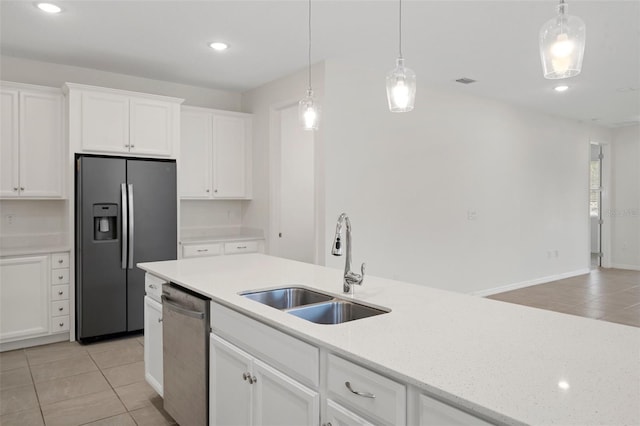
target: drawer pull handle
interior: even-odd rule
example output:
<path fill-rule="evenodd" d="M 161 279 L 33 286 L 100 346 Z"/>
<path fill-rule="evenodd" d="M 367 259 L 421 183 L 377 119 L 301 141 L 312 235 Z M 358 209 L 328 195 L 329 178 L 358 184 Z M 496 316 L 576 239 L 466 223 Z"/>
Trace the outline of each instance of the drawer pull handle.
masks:
<path fill-rule="evenodd" d="M 58 295 L 63 295 L 64 293 L 61 289 L 59 292 L 58 290 Z"/>
<path fill-rule="evenodd" d="M 237 249 L 245 249 L 248 247 L 246 246 L 237 246 Z"/>
<path fill-rule="evenodd" d="M 62 280 L 64 277 L 61 275 L 59 275 L 58 278 L 60 280 Z"/>
<path fill-rule="evenodd" d="M 351 392 L 356 395 L 368 398 L 372 398 L 373 399 L 377 397 L 373 394 L 368 392 L 363 392 L 357 391 L 352 389 L 350 382 L 346 381 L 345 384 L 346 388 Z"/>
<path fill-rule="evenodd" d="M 60 264 L 64 263 L 63 262 L 63 259 L 59 259 L 58 262 Z"/>
<path fill-rule="evenodd" d="M 242 376 L 244 381 L 247 381 L 250 377 L 250 373 L 243 373 L 243 375 Z"/>
<path fill-rule="evenodd" d="M 252 376 L 248 378 L 250 384 L 258 383 L 257 382 L 257 378 L 254 376 Z"/>
<path fill-rule="evenodd" d="M 58 309 L 61 313 L 64 309 L 63 307 L 59 307 Z"/>
<path fill-rule="evenodd" d="M 149 284 L 149 288 L 152 289 L 157 289 L 157 286 L 154 284 Z"/>
<path fill-rule="evenodd" d="M 63 327 L 64 325 L 64 323 L 62 322 L 58 324 L 60 325 L 58 326 Z"/>
<path fill-rule="evenodd" d="M 164 320 L 162 318 L 158 318 L 158 323 L 160 323 Z"/>
<path fill-rule="evenodd" d="M 208 249 L 197 249 L 197 252 L 208 252 Z"/>

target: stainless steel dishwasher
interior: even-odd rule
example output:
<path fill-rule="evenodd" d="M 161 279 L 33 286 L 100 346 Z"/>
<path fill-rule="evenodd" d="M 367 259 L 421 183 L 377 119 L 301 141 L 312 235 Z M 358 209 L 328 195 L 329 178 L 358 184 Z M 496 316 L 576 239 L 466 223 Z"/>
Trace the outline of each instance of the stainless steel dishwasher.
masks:
<path fill-rule="evenodd" d="M 163 340 L 164 408 L 180 426 L 206 426 L 208 422 L 208 370 L 209 348 L 208 342 L 209 328 L 209 299 L 171 283 L 163 285 L 162 298 L 163 326 Z"/>

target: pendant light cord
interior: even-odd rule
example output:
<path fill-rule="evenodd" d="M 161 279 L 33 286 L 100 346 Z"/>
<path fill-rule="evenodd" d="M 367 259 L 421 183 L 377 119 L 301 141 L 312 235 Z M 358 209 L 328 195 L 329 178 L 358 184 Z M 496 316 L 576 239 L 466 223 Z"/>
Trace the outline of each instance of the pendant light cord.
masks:
<path fill-rule="evenodd" d="M 309 0 L 308 3 L 308 90 L 311 91 L 311 36 L 311 0 Z"/>
<path fill-rule="evenodd" d="M 402 58 L 402 8 L 402 0 L 399 0 L 399 58 Z"/>

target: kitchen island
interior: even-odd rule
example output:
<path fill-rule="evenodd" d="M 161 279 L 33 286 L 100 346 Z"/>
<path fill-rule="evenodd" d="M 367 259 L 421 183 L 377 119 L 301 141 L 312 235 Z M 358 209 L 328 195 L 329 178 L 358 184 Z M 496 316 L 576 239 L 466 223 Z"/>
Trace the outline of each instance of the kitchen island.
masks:
<path fill-rule="evenodd" d="M 430 288 L 428 275 L 420 285 L 367 276 L 362 287 L 357 287 L 353 296 L 342 295 L 342 271 L 259 254 L 233 255 L 138 264 L 141 269 L 158 278 L 172 282 L 210 298 L 213 306 L 221 306 L 321 349 L 321 353 L 337 356 L 376 372 L 421 394 L 489 422 L 498 424 L 617 425 L 640 425 L 640 329 L 632 327 L 558 313 Z M 335 325 L 316 324 L 241 296 L 240 292 L 289 286 L 302 286 L 390 309 L 388 313 Z M 407 391 L 406 423 L 420 422 L 419 415 L 415 413 L 412 392 Z M 323 401 L 327 400 L 326 373 L 320 372 L 318 389 Z"/>

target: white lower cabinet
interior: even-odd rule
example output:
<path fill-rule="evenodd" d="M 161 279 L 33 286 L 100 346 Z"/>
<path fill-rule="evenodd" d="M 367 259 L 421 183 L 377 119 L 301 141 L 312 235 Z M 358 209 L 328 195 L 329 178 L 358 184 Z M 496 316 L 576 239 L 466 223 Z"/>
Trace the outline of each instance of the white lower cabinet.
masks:
<path fill-rule="evenodd" d="M 51 321 L 50 312 L 50 285 L 49 280 L 50 272 L 48 255 L 19 257 L 0 259 L 0 342 L 12 341 L 48 335 Z"/>
<path fill-rule="evenodd" d="M 210 350 L 210 425 L 317 425 L 319 421 L 319 394 L 239 348 L 216 335 L 211 333 Z"/>
<path fill-rule="evenodd" d="M 162 304 L 145 295 L 144 302 L 144 353 L 145 379 L 154 389 L 160 396 L 163 396 L 163 339 L 162 316 Z"/>
<path fill-rule="evenodd" d="M 465 426 L 469 425 L 480 426 L 488 426 L 493 424 L 472 415 L 423 394 L 420 394 L 418 398 L 419 422 L 419 426 L 438 426 L 442 425 L 455 426 Z"/>
<path fill-rule="evenodd" d="M 373 423 L 371 423 L 337 403 L 330 399 L 327 400 L 326 413 L 326 417 L 327 421 L 321 426 L 373 426 Z"/>

